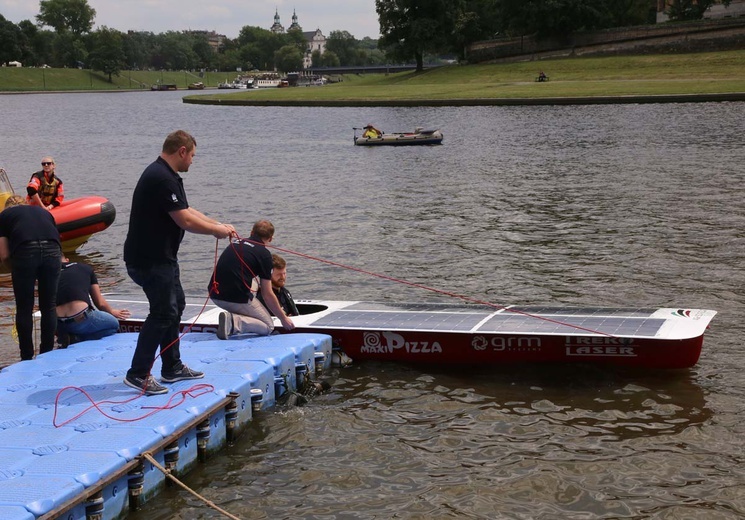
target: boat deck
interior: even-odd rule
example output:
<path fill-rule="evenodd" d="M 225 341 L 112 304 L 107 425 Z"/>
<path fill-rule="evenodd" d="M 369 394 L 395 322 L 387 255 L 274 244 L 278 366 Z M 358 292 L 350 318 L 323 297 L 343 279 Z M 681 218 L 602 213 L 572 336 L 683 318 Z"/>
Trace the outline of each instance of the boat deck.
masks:
<path fill-rule="evenodd" d="M 512 306 L 499 308 L 482 305 L 430 303 L 397 303 L 297 300 L 302 316 L 292 317 L 297 327 L 324 330 L 353 329 L 440 332 L 444 333 L 519 334 L 590 336 L 604 336 L 634 338 L 681 339 L 697 337 L 703 333 L 716 312 L 711 310 L 667 308 L 637 308 L 534 306 Z M 193 331 L 215 332 L 220 311 L 216 306 L 189 299 L 182 321 L 185 327 L 193 323 Z M 143 322 L 148 312 L 147 302 L 124 298 L 108 298 L 109 301 L 129 309 L 133 317 L 122 326 L 129 332 L 138 331 L 138 326 L 131 323 Z"/>
<path fill-rule="evenodd" d="M 165 475 L 152 463 L 142 457 L 146 453 L 177 476 L 185 473 L 239 435 L 252 419 L 255 411 L 273 408 L 281 394 L 297 389 L 300 382 L 331 366 L 331 337 L 321 334 L 301 334 L 260 337 L 245 335 L 222 341 L 209 333 L 189 333 L 181 339 L 181 358 L 191 367 L 205 372 L 205 378 L 171 384 L 169 394 L 145 397 L 122 383 L 137 341 L 137 334 L 122 333 L 100 340 L 83 342 L 8 366 L 0 372 L 0 519 L 9 520 L 48 518 L 85 519 L 99 509 L 102 520 L 120 518 L 132 505 L 145 502 L 164 489 Z M 161 363 L 157 359 L 152 372 L 157 378 Z"/>

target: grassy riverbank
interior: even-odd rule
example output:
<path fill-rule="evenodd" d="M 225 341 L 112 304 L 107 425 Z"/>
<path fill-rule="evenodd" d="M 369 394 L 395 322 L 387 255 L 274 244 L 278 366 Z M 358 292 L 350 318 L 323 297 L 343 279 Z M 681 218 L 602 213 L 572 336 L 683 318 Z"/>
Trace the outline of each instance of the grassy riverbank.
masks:
<path fill-rule="evenodd" d="M 635 56 L 569 58 L 508 63 L 442 67 L 418 73 L 410 72 L 393 74 L 345 75 L 341 83 L 319 87 L 224 91 L 185 97 L 186 102 L 201 102 L 255 104 L 341 104 L 348 103 L 371 104 L 396 101 L 414 104 L 421 101 L 603 97 L 636 96 L 677 96 L 736 93 L 745 95 L 745 50 L 708 53 Z M 15 92 L 88 90 L 143 90 L 158 82 L 175 84 L 184 90 L 190 82 L 202 81 L 209 87 L 216 87 L 218 83 L 232 80 L 236 73 L 205 73 L 203 78 L 188 72 L 124 71 L 110 83 L 103 74 L 86 70 L 65 69 L 0 68 L 0 91 Z M 551 81 L 539 83 L 534 82 L 539 70 L 545 71 Z"/>
<path fill-rule="evenodd" d="M 447 66 L 418 73 L 410 72 L 386 75 L 346 75 L 342 83 L 317 87 L 282 89 L 265 89 L 232 93 L 217 93 L 188 97 L 187 102 L 243 103 L 248 104 L 297 103 L 320 104 L 367 103 L 371 104 L 393 100 L 413 103 L 428 100 L 464 100 L 580 97 L 690 95 L 734 93 L 745 93 L 745 50 L 725 52 L 673 55 L 573 58 L 502 64 L 485 64 L 462 66 Z M 549 76 L 550 81 L 538 83 L 534 80 L 541 69 Z"/>
<path fill-rule="evenodd" d="M 195 73 L 180 71 L 122 71 L 120 75 L 112 77 L 112 82 L 108 83 L 108 76 L 96 71 L 73 69 L 54 69 L 0 67 L 0 92 L 29 92 L 87 90 L 149 90 L 152 84 L 160 83 L 167 84 L 176 84 L 179 89 L 186 89 L 189 83 L 202 82 L 209 87 L 216 87 L 221 82 L 232 81 L 237 73 L 213 72 L 207 72 L 201 77 Z"/>

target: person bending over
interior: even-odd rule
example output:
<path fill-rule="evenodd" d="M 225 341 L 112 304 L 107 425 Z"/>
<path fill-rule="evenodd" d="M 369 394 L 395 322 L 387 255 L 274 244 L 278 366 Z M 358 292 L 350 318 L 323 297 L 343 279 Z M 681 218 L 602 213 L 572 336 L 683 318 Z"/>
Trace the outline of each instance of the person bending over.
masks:
<path fill-rule="evenodd" d="M 102 295 L 94 269 L 90 265 L 79 262 L 72 262 L 63 255 L 57 293 L 57 334 L 63 347 L 78 341 L 93 340 L 112 335 L 119 330 L 119 319 L 126 319 L 131 315 L 127 309 L 113 309 Z"/>
<path fill-rule="evenodd" d="M 293 322 L 284 312 L 272 289 L 272 257 L 265 245 L 273 240 L 274 225 L 265 219 L 254 223 L 249 239 L 232 241 L 221 254 L 208 285 L 209 294 L 214 304 L 225 311 L 220 313 L 217 334 L 220 339 L 226 339 L 233 333 L 253 333 L 259 335 L 270 335 L 274 329 L 273 321 L 268 311 L 255 295 L 259 289 L 265 294 L 264 299 L 268 308 L 280 321 L 285 329 L 290 330 L 294 328 Z"/>
<path fill-rule="evenodd" d="M 53 217 L 49 212 L 41 207 L 27 205 L 25 198 L 19 195 L 12 195 L 6 200 L 5 208 L 0 214 L 0 260 L 4 261 L 10 258 L 13 289 L 16 302 L 16 320 L 21 360 L 31 360 L 34 356 L 33 331 L 33 316 L 35 296 L 35 286 L 38 282 L 39 309 L 41 313 L 40 332 L 40 354 L 53 350 L 57 322 L 56 309 L 56 297 L 61 261 L 61 247 L 60 236 Z"/>

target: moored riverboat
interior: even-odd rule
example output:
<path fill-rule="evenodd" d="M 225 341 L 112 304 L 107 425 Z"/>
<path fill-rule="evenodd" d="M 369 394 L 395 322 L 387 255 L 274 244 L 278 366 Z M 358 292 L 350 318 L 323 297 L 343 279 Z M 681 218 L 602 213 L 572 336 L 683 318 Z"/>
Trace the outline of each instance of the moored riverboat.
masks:
<path fill-rule="evenodd" d="M 162 91 L 177 90 L 178 88 L 176 84 L 171 84 L 157 83 L 152 85 L 151 86 L 151 90 L 154 91 Z"/>
<path fill-rule="evenodd" d="M 697 363 L 702 349 L 704 332 L 717 312 L 710 310 L 674 308 L 638 308 L 523 306 L 492 307 L 487 305 L 432 303 L 386 303 L 355 301 L 323 301 L 301 300 L 297 302 L 300 315 L 291 318 L 297 328 L 292 332 L 316 332 L 330 335 L 337 347 L 354 360 L 394 361 L 438 365 L 502 365 L 514 363 L 591 363 L 652 369 L 674 369 L 691 367 Z M 198 331 L 216 331 L 221 309 L 192 301 L 183 315 L 182 328 L 190 327 Z M 132 317 L 121 322 L 123 331 L 138 331 L 147 314 L 147 305 L 141 302 L 113 299 L 132 311 Z M 275 320 L 276 331 L 284 331 Z"/>

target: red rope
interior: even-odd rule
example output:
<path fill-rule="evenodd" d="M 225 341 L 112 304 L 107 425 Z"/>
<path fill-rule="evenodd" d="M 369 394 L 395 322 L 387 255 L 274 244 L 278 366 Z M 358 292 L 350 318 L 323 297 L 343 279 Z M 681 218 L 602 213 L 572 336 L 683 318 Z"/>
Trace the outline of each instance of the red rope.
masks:
<path fill-rule="evenodd" d="M 153 410 L 141 416 L 129 419 L 122 419 L 110 415 L 100 408 L 100 404 L 126 404 L 144 395 L 145 389 L 131 398 L 121 401 L 107 401 L 95 402 L 85 390 L 79 387 L 72 386 L 64 387 L 56 394 L 54 406 L 53 425 L 58 428 L 75 420 L 94 408 L 107 418 L 121 422 L 135 422 L 146 418 L 162 410 L 175 408 L 186 400 L 187 396 L 193 398 L 197 397 L 214 390 L 214 386 L 207 384 L 197 384 L 187 389 L 173 393 L 165 405 L 157 407 L 143 407 Z M 73 417 L 58 424 L 57 417 L 60 397 L 66 390 L 72 390 L 80 392 L 91 402 L 90 406 Z M 195 320 L 185 328 L 183 332 L 173 341 L 161 349 L 155 357 L 148 373 L 150 375 L 155 362 L 162 353 L 170 348 L 191 330 L 205 309 L 209 301 L 208 295 Z M 219 239 L 216 239 L 213 266 L 217 265 Z M 173 402 L 176 397 L 181 397 L 177 403 Z M 213 275 L 213 284 L 217 285 Z"/>
<path fill-rule="evenodd" d="M 322 263 L 397 283 L 448 296 L 468 302 L 484 305 L 499 310 L 503 310 L 511 313 L 529 317 L 587 332 L 611 337 L 615 337 L 613 335 L 581 326 L 568 323 L 543 316 L 541 316 L 485 301 L 456 293 L 435 288 L 393 277 L 350 266 L 291 250 L 272 245 L 263 244 L 278 251 Z M 244 241 L 257 243 L 247 239 Z"/>

